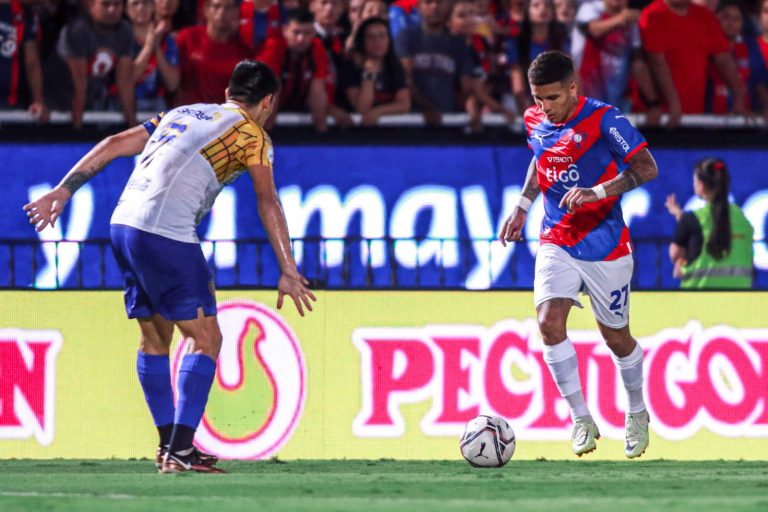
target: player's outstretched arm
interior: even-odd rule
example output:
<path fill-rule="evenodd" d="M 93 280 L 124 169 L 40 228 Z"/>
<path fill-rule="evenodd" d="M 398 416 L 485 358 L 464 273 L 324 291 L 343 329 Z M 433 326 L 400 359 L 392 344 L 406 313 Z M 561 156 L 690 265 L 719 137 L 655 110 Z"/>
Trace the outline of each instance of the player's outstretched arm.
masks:
<path fill-rule="evenodd" d="M 533 157 L 530 163 L 521 196 L 511 215 L 506 220 L 498 238 L 504 247 L 507 242 L 519 241 L 523 239 L 522 233 L 527 215 L 527 212 L 533 202 L 540 193 L 540 189 L 536 174 L 536 157 Z"/>
<path fill-rule="evenodd" d="M 258 165 L 250 165 L 249 170 L 257 197 L 259 215 L 267 233 L 272 247 L 275 253 L 281 272 L 281 276 L 278 283 L 278 295 L 277 308 L 281 310 L 285 295 L 291 297 L 300 315 L 304 317 L 304 306 L 307 310 L 312 311 L 311 301 L 316 301 L 316 297 L 308 287 L 309 281 L 298 272 L 292 253 L 286 220 L 275 187 L 272 171 L 269 167 Z"/>
<path fill-rule="evenodd" d="M 144 126 L 137 126 L 106 138 L 95 146 L 69 171 L 58 185 L 50 192 L 27 204 L 23 208 L 27 213 L 30 224 L 36 225 L 35 229 L 39 232 L 49 225 L 54 226 L 56 221 L 61 214 L 66 203 L 79 188 L 97 174 L 110 162 L 117 157 L 126 156 L 132 156 L 141 152 L 150 136 Z"/>
<path fill-rule="evenodd" d="M 584 204 L 594 202 L 612 196 L 617 196 L 639 187 L 644 184 L 658 177 L 658 170 L 655 160 L 648 149 L 644 148 L 631 157 L 629 161 L 629 167 L 614 178 L 595 187 L 589 188 L 573 188 L 566 193 L 561 200 L 560 207 L 566 207 L 570 212 Z"/>

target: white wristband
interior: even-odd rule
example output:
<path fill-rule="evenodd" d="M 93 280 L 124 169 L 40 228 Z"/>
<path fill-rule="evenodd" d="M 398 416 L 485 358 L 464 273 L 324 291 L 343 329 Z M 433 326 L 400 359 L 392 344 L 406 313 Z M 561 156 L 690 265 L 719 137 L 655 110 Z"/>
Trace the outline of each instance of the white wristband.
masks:
<path fill-rule="evenodd" d="M 523 211 L 528 212 L 532 204 L 531 200 L 523 196 L 520 196 L 518 202 L 516 206 L 522 209 Z"/>
<path fill-rule="evenodd" d="M 598 199 L 601 200 L 606 198 L 607 196 L 605 189 L 603 185 L 604 184 L 600 184 L 591 188 L 592 191 L 596 194 Z"/>

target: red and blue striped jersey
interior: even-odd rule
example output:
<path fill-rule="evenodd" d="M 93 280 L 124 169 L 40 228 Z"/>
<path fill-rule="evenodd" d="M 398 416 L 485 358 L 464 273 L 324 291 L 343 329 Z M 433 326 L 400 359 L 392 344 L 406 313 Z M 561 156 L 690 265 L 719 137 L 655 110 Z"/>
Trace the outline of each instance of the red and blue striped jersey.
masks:
<path fill-rule="evenodd" d="M 628 160 L 647 145 L 645 140 L 618 109 L 591 98 L 579 97 L 577 107 L 570 119 L 561 124 L 552 124 L 538 106 L 530 107 L 524 114 L 529 146 L 535 154 L 537 179 L 544 201 L 545 214 L 542 222 L 540 239 L 542 244 L 551 243 L 559 246 L 576 259 L 591 261 L 615 260 L 632 252 L 629 231 L 623 220 L 620 198 L 616 196 L 585 205 L 571 213 L 558 205 L 566 192 L 574 187 L 589 188 L 612 179 L 628 167 Z"/>

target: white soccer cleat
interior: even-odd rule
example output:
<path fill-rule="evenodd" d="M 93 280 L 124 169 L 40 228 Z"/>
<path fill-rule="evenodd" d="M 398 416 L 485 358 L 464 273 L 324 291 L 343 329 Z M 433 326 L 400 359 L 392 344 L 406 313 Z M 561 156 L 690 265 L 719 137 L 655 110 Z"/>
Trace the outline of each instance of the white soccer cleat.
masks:
<path fill-rule="evenodd" d="M 648 426 L 650 421 L 648 412 L 645 410 L 638 413 L 630 413 L 626 415 L 625 455 L 629 458 L 635 458 L 640 456 L 644 453 L 648 446 L 649 442 Z"/>
<path fill-rule="evenodd" d="M 600 439 L 600 434 L 597 426 L 590 417 L 577 417 L 574 422 L 571 438 L 572 442 L 572 450 L 574 454 L 580 457 L 585 454 L 596 450 L 596 439 Z"/>

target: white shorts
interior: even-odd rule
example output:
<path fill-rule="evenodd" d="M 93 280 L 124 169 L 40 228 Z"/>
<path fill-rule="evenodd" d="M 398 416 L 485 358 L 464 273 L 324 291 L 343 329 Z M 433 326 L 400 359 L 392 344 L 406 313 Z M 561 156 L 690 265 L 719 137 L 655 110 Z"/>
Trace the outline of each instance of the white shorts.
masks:
<path fill-rule="evenodd" d="M 590 296 L 593 311 L 596 318 L 603 325 L 617 329 L 626 326 L 629 320 L 629 304 L 630 284 L 634 262 L 631 254 L 612 261 L 586 261 L 575 259 L 557 245 L 551 244 L 543 244 L 539 247 L 535 262 L 534 299 L 536 307 L 550 299 L 559 298 L 571 298 L 576 306 L 583 308 L 578 298 L 578 291 L 583 291 Z"/>

